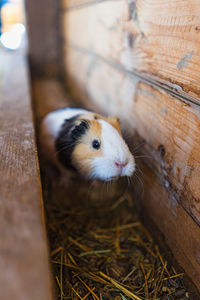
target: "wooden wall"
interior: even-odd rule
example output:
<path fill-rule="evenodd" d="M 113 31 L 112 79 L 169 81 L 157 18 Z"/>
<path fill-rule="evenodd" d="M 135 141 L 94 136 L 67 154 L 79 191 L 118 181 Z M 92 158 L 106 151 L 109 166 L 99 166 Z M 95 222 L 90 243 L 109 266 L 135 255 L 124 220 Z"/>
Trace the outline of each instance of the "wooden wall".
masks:
<path fill-rule="evenodd" d="M 143 165 L 144 197 L 140 201 L 146 215 L 150 216 L 164 236 L 167 243 L 177 260 L 191 278 L 198 288 L 200 288 L 200 152 L 200 20 L 200 6 L 198 0 L 170 0 L 166 1 L 150 0 L 72 0 L 62 0 L 62 20 L 63 48 L 66 82 L 74 98 L 82 101 L 86 106 L 90 100 L 90 105 L 107 114 L 117 114 L 121 119 L 123 124 L 132 136 L 132 143 L 136 145 L 136 137 L 145 142 L 140 151 L 150 156 Z"/>
<path fill-rule="evenodd" d="M 26 15 L 26 19 L 29 43 L 29 60 L 31 68 L 31 76 L 47 76 L 51 77 L 59 75 L 61 66 L 60 63 L 60 48 L 61 44 L 60 35 L 60 5 L 59 1 L 49 0 L 33 0 L 25 0 Z"/>

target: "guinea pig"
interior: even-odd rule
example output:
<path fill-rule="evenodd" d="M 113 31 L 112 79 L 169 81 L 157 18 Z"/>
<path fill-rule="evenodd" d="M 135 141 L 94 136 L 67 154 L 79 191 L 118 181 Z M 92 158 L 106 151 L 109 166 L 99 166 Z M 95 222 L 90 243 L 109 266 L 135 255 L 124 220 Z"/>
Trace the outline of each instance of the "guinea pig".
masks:
<path fill-rule="evenodd" d="M 87 179 L 97 179 L 105 181 L 115 180 L 122 176 L 132 176 L 135 169 L 135 160 L 123 138 L 121 132 L 119 119 L 115 117 L 109 117 L 107 118 L 86 109 L 70 107 L 56 110 L 46 115 L 41 124 L 40 137 L 40 141 L 42 145 L 43 151 L 47 157 L 57 165 L 62 170 L 64 168 L 71 168 Z"/>

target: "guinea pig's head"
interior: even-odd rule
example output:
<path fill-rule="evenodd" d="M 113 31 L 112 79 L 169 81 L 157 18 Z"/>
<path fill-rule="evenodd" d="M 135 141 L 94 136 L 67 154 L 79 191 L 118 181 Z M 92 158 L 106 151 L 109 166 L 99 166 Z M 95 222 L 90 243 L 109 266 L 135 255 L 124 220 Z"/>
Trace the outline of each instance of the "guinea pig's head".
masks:
<path fill-rule="evenodd" d="M 105 181 L 114 180 L 122 176 L 131 176 L 135 169 L 135 160 L 121 134 L 120 125 L 118 118 L 113 117 L 101 119 L 97 117 L 93 119 L 81 119 L 77 121 L 78 123 L 71 131 L 71 136 L 75 143 L 71 155 L 71 164 L 77 169 L 79 173 L 89 178 L 99 179 Z"/>

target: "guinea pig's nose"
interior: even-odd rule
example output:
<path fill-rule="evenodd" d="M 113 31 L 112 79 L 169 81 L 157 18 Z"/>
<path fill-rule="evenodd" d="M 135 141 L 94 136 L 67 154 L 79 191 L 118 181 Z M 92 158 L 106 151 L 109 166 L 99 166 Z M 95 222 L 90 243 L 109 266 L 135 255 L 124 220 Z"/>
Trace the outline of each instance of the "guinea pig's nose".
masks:
<path fill-rule="evenodd" d="M 120 161 L 115 161 L 115 163 L 116 167 L 121 168 L 125 167 L 127 164 L 127 162 L 123 162 L 123 163 Z"/>

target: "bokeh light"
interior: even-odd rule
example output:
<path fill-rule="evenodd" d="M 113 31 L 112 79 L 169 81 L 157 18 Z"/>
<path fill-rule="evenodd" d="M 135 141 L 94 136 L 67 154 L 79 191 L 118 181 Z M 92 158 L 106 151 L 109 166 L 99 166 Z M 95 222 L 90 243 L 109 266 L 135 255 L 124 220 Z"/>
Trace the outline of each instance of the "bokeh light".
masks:
<path fill-rule="evenodd" d="M 23 37 L 25 34 L 24 15 L 23 0 L 3 0 L 3 2 L 0 1 L 0 16 L 1 20 L 0 37 L 0 46 L 7 49 L 12 50 L 16 50 L 22 45 Z"/>
<path fill-rule="evenodd" d="M 9 32 L 5 32 L 1 35 L 0 40 L 3 46 L 8 49 L 13 50 L 14 50 L 20 47 L 22 40 L 22 38 L 25 32 L 25 27 L 23 24 L 19 23 L 16 23 L 18 24 L 14 24 L 11 28 L 11 31 Z"/>

